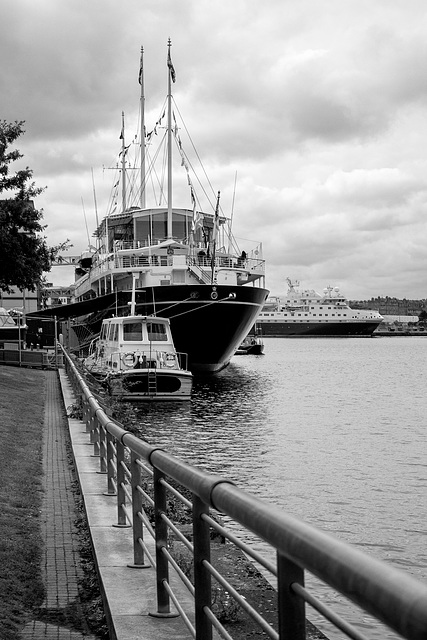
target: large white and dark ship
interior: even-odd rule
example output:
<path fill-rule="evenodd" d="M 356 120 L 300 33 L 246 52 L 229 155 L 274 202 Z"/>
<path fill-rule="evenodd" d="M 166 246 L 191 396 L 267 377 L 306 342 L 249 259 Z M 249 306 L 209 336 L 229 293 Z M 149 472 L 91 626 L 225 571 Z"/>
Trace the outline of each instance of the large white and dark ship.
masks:
<path fill-rule="evenodd" d="M 269 292 L 264 288 L 265 270 L 261 244 L 246 242 L 242 249 L 232 234 L 231 226 L 232 212 L 227 217 L 222 209 L 219 192 L 203 188 L 202 196 L 211 209 L 201 205 L 196 185 L 200 184 L 200 177 L 193 174 L 195 163 L 187 154 L 180 135 L 187 127 L 178 124 L 179 112 L 173 108 L 171 85 L 175 80 L 175 71 L 171 61 L 169 41 L 167 58 L 168 80 L 167 99 L 153 130 L 147 132 L 144 121 L 144 89 L 142 51 L 139 80 L 141 91 L 140 143 L 126 145 L 124 119 L 122 115 L 121 146 L 117 168 L 118 172 L 108 213 L 95 232 L 97 246 L 88 251 L 79 261 L 75 286 L 75 304 L 55 308 L 49 312 L 60 318 L 70 318 L 68 325 L 68 345 L 82 355 L 95 335 L 99 332 L 103 319 L 112 315 L 124 315 L 128 313 L 134 278 L 136 282 L 136 314 L 169 318 L 176 350 L 189 354 L 189 370 L 194 372 L 213 373 L 225 368 L 254 323 L 267 298 Z M 185 187 L 180 187 L 180 198 L 187 196 L 190 208 L 176 207 L 172 200 L 172 148 L 184 174 Z M 157 205 L 147 207 L 146 197 L 158 186 L 153 198 Z M 141 151 L 133 166 L 129 155 L 136 147 Z M 154 150 L 154 140 L 163 146 L 164 151 Z M 155 158 L 163 158 L 163 168 L 159 170 Z"/>
<path fill-rule="evenodd" d="M 383 319 L 377 310 L 353 309 L 349 306 L 348 300 L 341 293 L 338 287 L 327 286 L 321 295 L 313 290 L 300 290 L 298 281 L 292 281 L 288 278 L 288 290 L 285 297 L 269 297 L 258 318 L 256 324 L 258 334 L 268 337 L 350 337 L 371 336 L 377 327 L 382 323 Z"/>

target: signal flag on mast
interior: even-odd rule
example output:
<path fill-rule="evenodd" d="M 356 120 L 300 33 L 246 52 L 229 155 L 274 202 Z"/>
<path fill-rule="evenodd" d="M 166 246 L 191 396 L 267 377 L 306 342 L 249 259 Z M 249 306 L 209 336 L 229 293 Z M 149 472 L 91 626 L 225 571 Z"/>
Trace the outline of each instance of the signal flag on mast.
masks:
<path fill-rule="evenodd" d="M 168 47 L 169 47 L 168 52 L 167 66 L 168 66 L 171 76 L 172 82 L 176 83 L 175 82 L 176 80 L 176 75 L 175 70 L 173 64 L 171 60 L 170 52 L 170 48 L 171 44 L 169 40 Z"/>

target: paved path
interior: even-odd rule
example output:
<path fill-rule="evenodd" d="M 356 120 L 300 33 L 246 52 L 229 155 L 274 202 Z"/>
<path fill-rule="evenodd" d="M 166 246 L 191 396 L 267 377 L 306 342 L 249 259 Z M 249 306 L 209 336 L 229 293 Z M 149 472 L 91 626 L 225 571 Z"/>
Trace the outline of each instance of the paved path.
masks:
<path fill-rule="evenodd" d="M 45 545 L 42 561 L 42 577 L 46 591 L 46 597 L 35 619 L 26 625 L 21 633 L 21 640 L 96 640 L 96 636 L 90 634 L 84 615 L 79 592 L 79 579 L 83 576 L 80 562 L 78 533 L 74 523 L 78 514 L 74 492 L 77 476 L 84 501 L 102 585 L 108 605 L 108 616 L 117 640 L 188 640 L 190 636 L 181 618 L 159 618 L 150 616 L 150 611 L 155 611 L 155 574 L 153 568 L 138 572 L 126 564 L 133 559 L 132 529 L 113 527 L 117 516 L 114 497 L 105 495 L 106 476 L 99 473 L 99 458 L 94 457 L 84 425 L 80 420 L 66 417 L 65 406 L 71 405 L 76 400 L 64 371 L 60 369 L 59 374 L 55 371 L 45 371 L 46 391 L 43 448 L 44 478 L 44 492 L 41 519 L 41 531 Z M 172 584 L 191 617 L 193 602 L 187 591 L 171 576 Z M 155 553 L 153 541 L 147 541 L 153 557 Z M 71 446 L 74 458 L 68 456 Z"/>
<path fill-rule="evenodd" d="M 45 638 L 52 640 L 88 640 L 96 638 L 90 635 L 82 610 L 78 583 L 82 575 L 79 551 L 77 530 L 74 523 L 77 515 L 76 504 L 73 491 L 75 480 L 73 469 L 67 450 L 70 440 L 61 391 L 57 371 L 46 371 L 46 399 L 44 421 L 43 456 L 44 470 L 44 493 L 41 518 L 41 531 L 45 546 L 42 561 L 42 577 L 46 591 L 46 597 L 40 609 L 38 618 L 27 624 L 21 634 L 22 640 L 41 640 Z M 73 628 L 73 622 L 80 618 L 80 629 Z"/>

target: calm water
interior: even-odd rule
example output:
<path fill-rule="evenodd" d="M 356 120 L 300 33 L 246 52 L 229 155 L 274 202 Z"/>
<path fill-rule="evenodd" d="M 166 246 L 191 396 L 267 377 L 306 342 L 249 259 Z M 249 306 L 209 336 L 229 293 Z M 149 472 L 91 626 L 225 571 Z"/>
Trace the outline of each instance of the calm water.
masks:
<path fill-rule="evenodd" d="M 266 339 L 264 356 L 235 356 L 227 369 L 215 377 L 195 380 L 193 400 L 184 405 L 146 407 L 139 411 L 141 433 L 146 440 L 157 443 L 190 463 L 231 478 L 240 486 L 310 523 L 427 582 L 427 509 L 426 408 L 427 338 L 420 337 L 369 339 Z M 323 600 L 360 627 L 372 639 L 397 637 L 333 593 L 309 577 L 307 582 Z M 332 639 L 343 637 L 308 608 L 307 616 Z"/>

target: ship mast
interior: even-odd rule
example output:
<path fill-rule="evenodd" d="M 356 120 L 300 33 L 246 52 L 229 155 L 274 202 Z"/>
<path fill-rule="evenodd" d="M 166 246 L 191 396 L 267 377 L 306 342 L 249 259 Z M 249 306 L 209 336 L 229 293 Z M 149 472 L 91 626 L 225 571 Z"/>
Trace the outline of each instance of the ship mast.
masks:
<path fill-rule="evenodd" d="M 140 143 L 141 168 L 140 179 L 140 206 L 142 210 L 146 207 L 146 199 L 145 182 L 146 178 L 145 157 L 145 99 L 144 84 L 143 61 L 143 47 L 141 47 L 140 67 L 139 76 L 139 82 L 141 89 L 140 98 L 141 120 Z"/>
<path fill-rule="evenodd" d="M 120 137 L 122 141 L 122 152 L 121 150 L 122 158 L 122 163 L 121 161 L 122 167 L 122 211 L 124 212 L 126 209 L 126 168 L 125 137 L 124 128 L 125 130 L 124 123 L 124 113 L 122 110 L 122 124 L 121 135 Z"/>
<path fill-rule="evenodd" d="M 168 85 L 167 108 L 168 115 L 167 124 L 167 145 L 168 167 L 168 201 L 167 224 L 167 238 L 172 240 L 172 114 L 171 103 L 172 101 L 171 86 L 172 81 L 175 82 L 175 71 L 172 63 L 170 53 L 171 41 L 169 38 L 168 43 L 168 56 L 167 60 L 168 72 Z"/>

